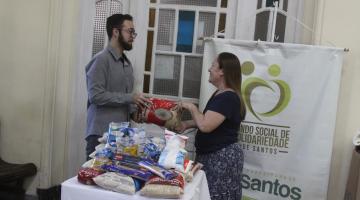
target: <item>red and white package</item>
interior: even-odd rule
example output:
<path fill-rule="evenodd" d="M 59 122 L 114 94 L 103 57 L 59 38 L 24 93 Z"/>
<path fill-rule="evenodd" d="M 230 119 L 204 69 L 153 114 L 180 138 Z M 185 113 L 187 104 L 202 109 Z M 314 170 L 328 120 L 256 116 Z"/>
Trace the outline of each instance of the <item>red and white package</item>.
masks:
<path fill-rule="evenodd" d="M 191 170 L 187 171 L 185 170 L 186 171 L 185 174 L 185 179 L 187 182 L 191 182 L 192 181 L 194 176 L 198 170 L 200 170 L 203 166 L 203 164 L 199 163 L 192 163 L 191 166 L 192 167 Z"/>
<path fill-rule="evenodd" d="M 140 108 L 134 116 L 134 121 L 139 122 L 151 123 L 168 128 L 168 129 L 173 130 L 180 125 L 181 120 L 182 110 L 177 104 L 175 101 L 168 100 L 164 99 L 153 98 L 149 98 L 149 99 L 152 103 L 149 108 L 145 107 L 146 108 Z"/>
<path fill-rule="evenodd" d="M 140 194 L 144 196 L 156 198 L 180 198 L 184 191 L 184 186 L 185 182 L 183 176 L 179 173 L 178 176 L 170 180 L 166 180 L 161 178 L 157 176 L 152 177 L 149 181 L 147 181 L 144 187 L 140 190 Z"/>
<path fill-rule="evenodd" d="M 96 169 L 90 168 L 84 168 L 79 170 L 77 177 L 78 181 L 84 184 L 89 185 L 95 185 L 95 181 L 94 183 L 93 178 L 103 173 L 102 171 Z"/>

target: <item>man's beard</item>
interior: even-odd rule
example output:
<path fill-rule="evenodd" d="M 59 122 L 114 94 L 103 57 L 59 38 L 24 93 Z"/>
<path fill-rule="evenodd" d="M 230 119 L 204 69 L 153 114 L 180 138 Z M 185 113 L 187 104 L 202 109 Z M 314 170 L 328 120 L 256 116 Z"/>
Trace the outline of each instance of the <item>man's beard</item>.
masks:
<path fill-rule="evenodd" d="M 119 35 L 118 40 L 118 41 L 121 46 L 122 48 L 123 46 L 123 49 L 128 51 L 132 49 L 132 44 L 128 43 L 123 39 L 122 35 Z"/>

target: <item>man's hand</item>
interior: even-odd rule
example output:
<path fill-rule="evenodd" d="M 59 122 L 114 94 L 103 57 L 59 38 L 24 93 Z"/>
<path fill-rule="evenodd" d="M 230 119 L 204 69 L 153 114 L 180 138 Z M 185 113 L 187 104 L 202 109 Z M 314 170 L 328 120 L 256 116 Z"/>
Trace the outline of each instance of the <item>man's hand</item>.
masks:
<path fill-rule="evenodd" d="M 133 95 L 133 99 L 134 103 L 140 107 L 141 108 L 147 107 L 148 109 L 151 106 L 152 102 L 148 99 L 141 93 L 134 93 Z"/>

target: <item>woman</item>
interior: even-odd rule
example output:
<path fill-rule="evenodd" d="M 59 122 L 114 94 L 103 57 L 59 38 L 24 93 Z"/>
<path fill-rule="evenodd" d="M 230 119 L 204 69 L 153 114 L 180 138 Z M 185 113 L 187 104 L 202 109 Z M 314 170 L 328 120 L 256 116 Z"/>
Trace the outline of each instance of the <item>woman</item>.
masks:
<path fill-rule="evenodd" d="M 225 200 L 229 199 L 240 200 L 242 195 L 241 182 L 241 178 L 244 158 L 242 149 L 238 143 L 238 133 L 241 121 L 244 119 L 246 112 L 245 107 L 240 94 L 241 84 L 241 73 L 240 62 L 234 54 L 225 52 L 219 54 L 212 64 L 211 68 L 208 70 L 210 74 L 209 78 L 209 82 L 214 85 L 217 89 L 208 102 L 202 114 L 194 104 L 183 102 L 180 106 L 190 111 L 193 120 L 185 121 L 182 122 L 179 131 L 194 127 L 199 128 L 195 138 L 196 156 L 196 160 L 204 165 L 203 169 L 206 173 L 208 181 L 211 198 L 213 200 Z"/>

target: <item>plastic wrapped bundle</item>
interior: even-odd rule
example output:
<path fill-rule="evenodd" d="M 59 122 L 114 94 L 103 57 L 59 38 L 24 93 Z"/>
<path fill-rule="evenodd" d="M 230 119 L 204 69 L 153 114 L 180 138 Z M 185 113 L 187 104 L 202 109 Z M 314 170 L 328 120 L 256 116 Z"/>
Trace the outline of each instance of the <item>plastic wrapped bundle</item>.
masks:
<path fill-rule="evenodd" d="M 180 198 L 184 191 L 184 184 L 185 182 L 183 176 L 179 173 L 178 176 L 170 180 L 166 180 L 161 178 L 157 176 L 152 177 L 149 181 L 147 181 L 144 187 L 140 190 L 140 194 L 144 196 L 156 198 L 172 198 L 176 199 Z"/>
<path fill-rule="evenodd" d="M 96 184 L 105 189 L 121 193 L 130 194 L 135 194 L 136 190 L 136 188 L 134 180 L 130 177 L 119 173 L 112 172 L 108 172 L 98 176 L 93 179 Z"/>
<path fill-rule="evenodd" d="M 103 173 L 102 171 L 96 169 L 88 168 L 82 168 L 84 169 L 80 169 L 77 176 L 79 182 L 80 182 L 87 185 L 95 185 L 93 178 L 94 178 L 99 175 Z"/>
<path fill-rule="evenodd" d="M 147 108 L 141 108 L 135 113 L 134 118 L 135 121 L 138 122 L 152 123 L 161 126 L 165 127 L 171 130 L 175 130 L 175 128 L 179 126 L 181 121 L 182 109 L 178 106 L 176 102 L 174 101 L 163 99 L 153 98 L 149 98 L 149 100 L 153 103 Z"/>

